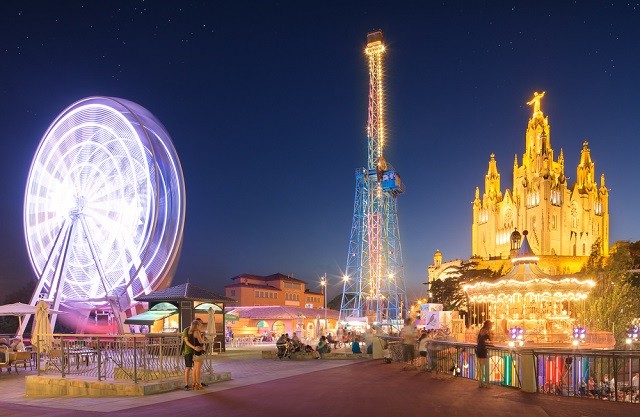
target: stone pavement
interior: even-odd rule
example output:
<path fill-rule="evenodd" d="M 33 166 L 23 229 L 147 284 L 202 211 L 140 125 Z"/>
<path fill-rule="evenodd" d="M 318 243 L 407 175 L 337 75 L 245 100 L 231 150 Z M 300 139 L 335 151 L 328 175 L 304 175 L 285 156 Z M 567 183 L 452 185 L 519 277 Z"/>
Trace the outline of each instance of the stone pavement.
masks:
<path fill-rule="evenodd" d="M 0 416 L 32 417 L 101 416 L 159 417 L 164 415 L 189 417 L 214 415 L 227 417 L 262 416 L 330 417 L 337 416 L 419 416 L 434 415 L 439 417 L 476 416 L 558 417 L 603 416 L 611 417 L 640 415 L 640 404 L 619 403 L 590 399 L 570 398 L 524 393 L 516 389 L 494 386 L 489 389 L 479 389 L 476 382 L 445 375 L 401 370 L 401 363 L 385 364 L 380 360 L 358 361 L 342 360 L 338 361 L 320 360 L 297 361 L 261 359 L 260 349 L 234 350 L 216 357 L 215 371 L 231 371 L 233 380 L 210 386 L 201 391 L 179 391 L 141 397 L 113 398 L 25 398 L 24 393 L 24 380 L 22 376 L 0 374 Z"/>

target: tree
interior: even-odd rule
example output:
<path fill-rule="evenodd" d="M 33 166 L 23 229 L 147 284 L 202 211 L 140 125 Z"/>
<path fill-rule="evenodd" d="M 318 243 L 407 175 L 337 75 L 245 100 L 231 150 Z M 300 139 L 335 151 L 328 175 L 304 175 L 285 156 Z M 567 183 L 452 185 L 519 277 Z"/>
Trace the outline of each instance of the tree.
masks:
<path fill-rule="evenodd" d="M 461 288 L 459 277 L 449 277 L 445 279 L 438 279 L 432 282 L 430 286 L 430 302 L 443 304 L 444 310 L 460 310 L 464 304 L 466 306 L 466 299 L 464 293 Z"/>
<path fill-rule="evenodd" d="M 477 269 L 478 262 L 471 261 L 462 263 L 459 267 L 455 267 L 456 271 L 449 273 L 447 278 L 443 279 L 438 279 L 432 282 L 429 289 L 431 294 L 430 299 L 431 302 L 442 304 L 445 310 L 468 310 L 468 299 L 462 288 L 463 284 L 471 283 L 483 279 L 492 279 L 500 276 L 500 273 L 487 269 Z"/>
<path fill-rule="evenodd" d="M 583 272 L 595 278 L 596 283 L 587 300 L 587 307 L 585 311 L 585 322 L 591 330 L 610 331 L 614 333 L 617 347 L 623 347 L 626 339 L 626 330 L 630 325 L 633 319 L 640 317 L 640 287 L 636 283 L 635 274 L 629 271 L 634 270 L 634 255 L 638 242 L 634 244 L 627 241 L 620 241 L 613 244 L 609 257 L 605 258 L 596 251 L 592 252 Z"/>
<path fill-rule="evenodd" d="M 342 293 L 341 293 L 337 295 L 332 299 L 327 301 L 327 308 L 333 310 L 340 311 L 341 307 L 342 297 Z"/>

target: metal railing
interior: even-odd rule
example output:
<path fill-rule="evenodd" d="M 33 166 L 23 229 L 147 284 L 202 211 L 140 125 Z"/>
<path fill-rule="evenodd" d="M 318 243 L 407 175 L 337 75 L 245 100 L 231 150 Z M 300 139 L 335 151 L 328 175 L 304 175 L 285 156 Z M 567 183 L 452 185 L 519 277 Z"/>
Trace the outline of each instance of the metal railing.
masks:
<path fill-rule="evenodd" d="M 634 403 L 640 404 L 640 351 L 514 348 L 495 346 L 489 346 L 488 351 L 490 374 L 490 382 L 494 384 L 524 389 L 523 377 L 525 373 L 531 376 L 532 391 L 551 395 L 568 396 Z M 476 344 L 436 340 L 428 341 L 427 368 L 434 371 L 476 380 L 478 379 L 478 363 L 475 353 Z M 397 353 L 393 355 L 393 360 L 401 360 L 401 355 Z M 392 349 L 398 349 L 399 347 L 391 345 Z"/>
<path fill-rule="evenodd" d="M 430 340 L 427 345 L 427 365 L 428 369 L 438 372 L 448 373 L 453 375 L 475 380 L 479 379 L 478 362 L 475 352 L 475 344 L 434 340 Z M 521 387 L 521 374 L 522 364 L 521 355 L 517 350 L 504 347 L 488 347 L 489 373 L 489 383 L 518 388 Z"/>
<path fill-rule="evenodd" d="M 556 395 L 603 399 L 616 401 L 639 403 L 638 392 L 638 376 L 634 381 L 634 376 L 640 372 L 640 351 L 587 351 L 563 349 L 563 350 L 533 350 L 537 392 Z"/>
<path fill-rule="evenodd" d="M 38 375 L 59 373 L 62 377 L 75 376 L 94 378 L 98 380 L 129 380 L 135 382 L 162 381 L 166 379 L 179 377 L 184 374 L 184 358 L 181 351 L 182 343 L 181 334 L 87 335 L 64 334 L 66 335 L 54 335 L 53 347 L 46 352 L 37 354 L 36 361 Z M 202 371 L 212 373 L 211 355 L 206 355 Z M 211 346 L 206 346 L 206 352 L 211 352 Z"/>

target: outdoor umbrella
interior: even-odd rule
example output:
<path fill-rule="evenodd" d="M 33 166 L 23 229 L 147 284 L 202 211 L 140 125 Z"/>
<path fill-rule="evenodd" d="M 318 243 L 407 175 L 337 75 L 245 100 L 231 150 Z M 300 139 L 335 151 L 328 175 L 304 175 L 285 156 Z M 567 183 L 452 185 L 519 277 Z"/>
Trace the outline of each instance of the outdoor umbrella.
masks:
<path fill-rule="evenodd" d="M 32 339 L 31 341 L 32 345 L 36 347 L 41 354 L 49 351 L 53 344 L 52 330 L 49 318 L 49 310 L 48 305 L 45 301 L 41 300 L 37 303 L 34 323 L 32 333 Z"/>
<path fill-rule="evenodd" d="M 210 307 L 208 310 L 208 319 L 206 333 L 211 342 L 215 339 L 217 330 L 216 329 L 215 317 L 213 308 Z"/>
<path fill-rule="evenodd" d="M 207 329 L 206 331 L 208 340 L 209 340 L 211 353 L 213 352 L 215 337 L 216 339 L 216 327 L 214 311 L 211 306 L 208 310 L 208 314 Z"/>
<path fill-rule="evenodd" d="M 34 306 L 18 302 L 16 303 L 8 304 L 0 306 L 0 316 L 17 316 L 19 321 L 18 336 L 22 336 L 22 321 L 23 317 L 28 316 L 35 314 L 37 310 L 36 306 Z M 50 313 L 61 313 L 58 311 L 50 311 Z"/>

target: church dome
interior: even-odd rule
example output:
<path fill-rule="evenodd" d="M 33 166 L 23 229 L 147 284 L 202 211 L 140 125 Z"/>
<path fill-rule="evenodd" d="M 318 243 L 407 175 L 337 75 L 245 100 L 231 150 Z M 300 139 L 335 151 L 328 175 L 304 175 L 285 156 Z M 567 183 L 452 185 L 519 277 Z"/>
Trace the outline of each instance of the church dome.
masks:
<path fill-rule="evenodd" d="M 515 228 L 510 237 L 511 242 L 520 241 L 521 241 L 521 235 L 517 230 L 517 228 Z"/>

